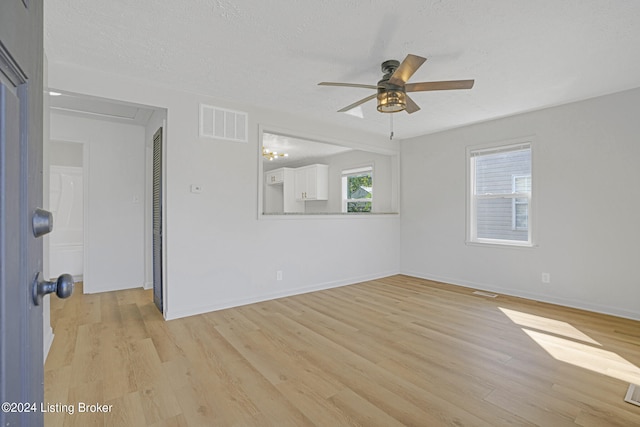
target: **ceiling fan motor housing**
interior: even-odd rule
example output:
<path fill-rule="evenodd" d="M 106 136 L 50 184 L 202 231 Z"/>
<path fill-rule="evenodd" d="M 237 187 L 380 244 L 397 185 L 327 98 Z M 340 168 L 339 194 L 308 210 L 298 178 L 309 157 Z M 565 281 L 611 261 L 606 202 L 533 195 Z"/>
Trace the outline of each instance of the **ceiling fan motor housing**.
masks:
<path fill-rule="evenodd" d="M 404 86 L 400 86 L 389 83 L 388 81 L 400 64 L 398 60 L 387 60 L 381 64 L 381 68 L 384 74 L 383 79 L 378 82 L 377 95 L 378 102 L 377 109 L 379 112 L 388 113 L 400 112 L 406 109 L 406 94 Z"/>
<path fill-rule="evenodd" d="M 381 68 L 382 72 L 385 74 L 384 78 L 388 79 L 395 71 L 399 66 L 400 62 L 396 60 L 388 60 L 383 62 L 382 61 Z"/>

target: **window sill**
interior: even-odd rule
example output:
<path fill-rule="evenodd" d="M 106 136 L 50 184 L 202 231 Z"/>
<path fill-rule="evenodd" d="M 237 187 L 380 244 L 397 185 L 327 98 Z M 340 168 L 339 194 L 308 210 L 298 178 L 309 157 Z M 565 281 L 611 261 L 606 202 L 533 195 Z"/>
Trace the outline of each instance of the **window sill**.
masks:
<path fill-rule="evenodd" d="M 499 240 L 483 239 L 481 240 L 465 241 L 466 246 L 490 247 L 503 248 L 528 249 L 536 248 L 539 246 L 533 243 L 513 241 Z"/>
<path fill-rule="evenodd" d="M 350 218 L 356 218 L 360 219 L 365 218 L 394 217 L 399 216 L 399 212 L 367 212 L 359 213 L 355 212 L 349 213 L 338 213 L 332 212 L 330 213 L 262 213 L 259 215 L 259 219 L 318 219 L 322 218 L 333 219 L 337 218 L 341 219 Z"/>

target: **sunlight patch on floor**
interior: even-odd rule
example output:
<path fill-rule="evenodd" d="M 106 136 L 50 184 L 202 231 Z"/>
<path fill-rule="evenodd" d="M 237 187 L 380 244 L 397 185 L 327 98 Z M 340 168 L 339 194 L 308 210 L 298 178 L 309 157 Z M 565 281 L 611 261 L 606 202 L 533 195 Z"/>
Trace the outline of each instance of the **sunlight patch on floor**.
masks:
<path fill-rule="evenodd" d="M 601 344 L 571 325 L 569 323 L 539 316 L 499 307 L 500 310 L 515 323 L 519 325 L 554 334 L 600 346 Z"/>
<path fill-rule="evenodd" d="M 640 369 L 632 363 L 615 353 L 601 348 L 602 344 L 593 339 L 570 324 L 566 322 L 509 309 L 498 307 L 514 323 L 524 327 L 520 329 L 555 359 L 569 364 L 631 383 L 640 384 Z"/>
<path fill-rule="evenodd" d="M 606 350 L 536 331 L 530 330 L 523 328 L 522 330 L 555 359 L 586 369 L 631 383 L 640 383 L 640 368 L 629 362 L 615 353 Z"/>

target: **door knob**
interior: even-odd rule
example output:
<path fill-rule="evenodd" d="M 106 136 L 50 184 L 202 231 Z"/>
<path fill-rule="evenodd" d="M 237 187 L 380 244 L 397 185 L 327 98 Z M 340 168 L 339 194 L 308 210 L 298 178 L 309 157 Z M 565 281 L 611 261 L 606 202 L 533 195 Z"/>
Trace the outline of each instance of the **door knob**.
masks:
<path fill-rule="evenodd" d="M 35 305 L 40 305 L 44 296 L 54 291 L 59 298 L 68 298 L 73 293 L 74 285 L 73 277 L 68 274 L 61 274 L 56 281 L 45 281 L 41 272 L 39 272 L 34 280 L 32 287 L 32 292 L 33 300 Z"/>

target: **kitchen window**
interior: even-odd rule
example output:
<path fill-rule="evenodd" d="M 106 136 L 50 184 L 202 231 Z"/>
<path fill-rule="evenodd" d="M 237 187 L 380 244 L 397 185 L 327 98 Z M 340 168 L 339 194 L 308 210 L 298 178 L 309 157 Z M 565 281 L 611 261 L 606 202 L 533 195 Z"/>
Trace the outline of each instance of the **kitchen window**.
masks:
<path fill-rule="evenodd" d="M 342 212 L 348 213 L 359 212 L 371 212 L 373 200 L 373 167 L 371 166 L 342 170 Z"/>

